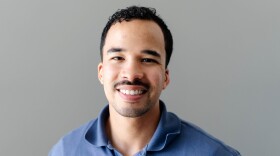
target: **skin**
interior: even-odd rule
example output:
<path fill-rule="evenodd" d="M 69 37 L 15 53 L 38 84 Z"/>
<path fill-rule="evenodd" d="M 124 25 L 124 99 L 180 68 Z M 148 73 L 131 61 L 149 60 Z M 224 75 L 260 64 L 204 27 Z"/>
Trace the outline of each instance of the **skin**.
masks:
<path fill-rule="evenodd" d="M 165 46 L 163 34 L 160 28 L 155 22 L 147 20 L 132 20 L 128 21 L 118 22 L 111 27 L 108 32 L 103 49 L 103 60 L 98 66 L 98 76 L 101 83 L 104 87 L 105 94 L 109 102 L 109 109 L 110 115 L 106 125 L 107 134 L 113 146 L 121 153 L 126 156 L 132 155 L 138 152 L 147 145 L 156 129 L 160 117 L 159 98 L 161 93 L 167 86 L 170 80 L 168 71 L 165 67 Z M 129 82 L 133 84 L 122 83 L 120 82 Z"/>

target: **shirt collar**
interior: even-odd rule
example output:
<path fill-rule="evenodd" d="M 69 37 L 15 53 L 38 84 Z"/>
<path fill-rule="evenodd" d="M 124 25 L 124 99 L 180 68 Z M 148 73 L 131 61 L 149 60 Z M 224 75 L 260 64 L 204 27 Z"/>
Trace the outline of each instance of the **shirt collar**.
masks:
<path fill-rule="evenodd" d="M 148 144 L 147 151 L 157 151 L 161 150 L 169 143 L 179 134 L 180 134 L 181 125 L 181 121 L 175 114 L 168 112 L 167 112 L 165 104 L 161 101 L 160 102 L 161 116 L 160 121 L 156 130 L 152 138 Z"/>
<path fill-rule="evenodd" d="M 161 101 L 160 100 L 160 105 L 161 115 L 159 123 L 157 128 L 152 138 L 148 144 L 146 150 L 149 151 L 157 151 L 161 150 L 169 143 L 174 139 L 176 135 L 180 134 L 181 122 L 181 121 L 175 114 L 167 112 L 165 104 Z M 101 147 L 102 146 L 107 146 L 109 143 L 108 137 L 106 135 L 106 122 L 109 116 L 109 106 L 107 105 L 101 112 L 98 117 L 96 121 L 89 128 L 86 132 L 85 137 L 86 140 L 90 143 L 95 146 Z"/>
<path fill-rule="evenodd" d="M 106 134 L 106 122 L 109 116 L 109 105 L 108 105 L 103 108 L 103 109 L 100 113 L 98 117 L 95 122 L 91 125 L 87 131 L 86 130 L 85 138 L 88 142 L 95 146 L 101 147 L 102 146 L 107 146 L 109 142 L 109 141 Z"/>

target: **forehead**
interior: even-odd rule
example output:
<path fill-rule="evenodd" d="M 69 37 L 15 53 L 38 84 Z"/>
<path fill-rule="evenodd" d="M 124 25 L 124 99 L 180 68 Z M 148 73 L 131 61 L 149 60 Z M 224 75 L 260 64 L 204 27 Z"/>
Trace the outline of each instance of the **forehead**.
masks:
<path fill-rule="evenodd" d="M 118 22 L 112 25 L 107 34 L 104 46 L 104 52 L 111 48 L 126 48 L 124 49 L 139 51 L 144 49 L 148 49 L 157 51 L 165 55 L 165 48 L 164 37 L 161 29 L 154 21 L 148 20 L 133 20 L 129 21 L 126 21 Z"/>

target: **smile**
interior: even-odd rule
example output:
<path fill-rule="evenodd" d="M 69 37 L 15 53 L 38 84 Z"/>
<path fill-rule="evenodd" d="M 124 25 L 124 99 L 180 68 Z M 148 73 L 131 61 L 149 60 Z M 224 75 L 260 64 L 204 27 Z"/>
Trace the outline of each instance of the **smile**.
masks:
<path fill-rule="evenodd" d="M 129 95 L 140 95 L 144 93 L 144 91 L 142 90 L 130 90 L 120 89 L 119 91 L 124 94 Z"/>

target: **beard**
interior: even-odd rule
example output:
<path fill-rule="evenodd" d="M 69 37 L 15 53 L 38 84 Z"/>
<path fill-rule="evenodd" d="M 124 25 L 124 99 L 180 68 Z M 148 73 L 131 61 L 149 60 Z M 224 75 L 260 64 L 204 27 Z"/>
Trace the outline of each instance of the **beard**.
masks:
<path fill-rule="evenodd" d="M 145 103 L 146 104 L 138 103 L 130 103 L 125 105 L 129 105 L 130 106 L 123 107 L 122 104 L 114 104 L 112 105 L 116 112 L 122 116 L 124 117 L 135 118 L 143 116 L 145 114 L 153 108 L 156 104 L 156 102 L 151 102 L 150 100 Z M 138 105 L 138 106 L 141 105 L 141 107 L 134 107 Z"/>
<path fill-rule="evenodd" d="M 140 108 L 133 108 L 133 106 L 128 108 L 120 108 L 116 106 L 113 105 L 113 107 L 117 113 L 121 115 L 122 116 L 131 118 L 135 118 L 140 117 L 147 113 L 155 104 L 153 104 L 149 102 Z M 130 104 L 133 105 L 138 105 L 136 104 Z"/>

